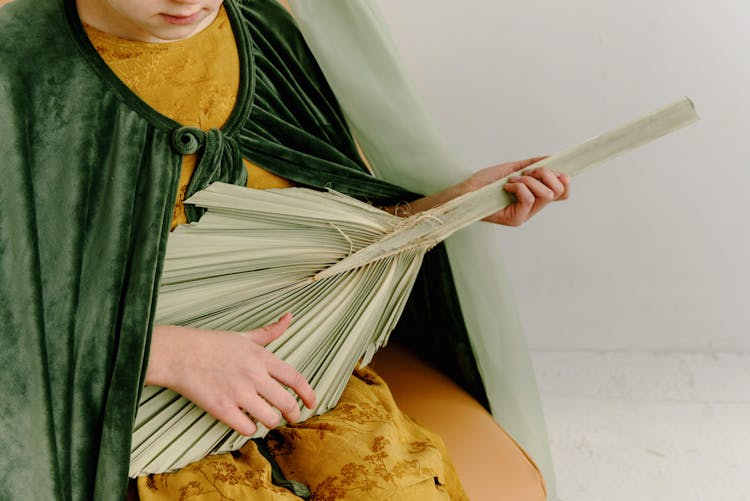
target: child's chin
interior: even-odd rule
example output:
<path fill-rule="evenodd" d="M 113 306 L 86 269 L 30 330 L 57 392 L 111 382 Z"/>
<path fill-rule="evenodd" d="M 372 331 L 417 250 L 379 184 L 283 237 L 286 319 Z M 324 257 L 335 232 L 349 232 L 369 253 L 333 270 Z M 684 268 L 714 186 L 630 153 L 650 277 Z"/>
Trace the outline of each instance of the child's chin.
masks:
<path fill-rule="evenodd" d="M 198 33 L 199 31 L 199 25 L 170 25 L 156 29 L 149 30 L 150 40 L 143 40 L 149 42 L 154 42 L 158 43 L 163 42 L 172 42 L 188 38 Z"/>
<path fill-rule="evenodd" d="M 188 38 L 198 33 L 207 27 L 206 20 L 211 16 L 204 11 L 200 11 L 196 16 L 189 18 L 176 18 L 164 15 L 159 15 L 160 23 L 150 26 L 148 32 L 151 38 L 150 42 L 170 42 Z"/>

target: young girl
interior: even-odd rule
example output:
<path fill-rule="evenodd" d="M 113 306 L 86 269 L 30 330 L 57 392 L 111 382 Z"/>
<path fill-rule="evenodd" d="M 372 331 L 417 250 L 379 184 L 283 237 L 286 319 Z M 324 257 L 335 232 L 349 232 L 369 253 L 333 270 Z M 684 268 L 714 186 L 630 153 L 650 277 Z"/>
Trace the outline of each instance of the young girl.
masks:
<path fill-rule="evenodd" d="M 3 380 L 8 390 L 2 404 L 4 465 L 3 499 L 110 499 L 125 492 L 132 422 L 142 384 L 156 384 L 175 389 L 242 434 L 253 434 L 256 420 L 273 429 L 282 415 L 293 424 L 301 414 L 287 387 L 312 408 L 316 397 L 301 374 L 263 348 L 294 321 L 287 313 L 276 323 L 245 333 L 221 332 L 152 324 L 165 243 L 170 229 L 201 215 L 181 202 L 215 180 L 258 188 L 300 186 L 329 187 L 391 209 L 406 200 L 412 212 L 424 210 L 519 170 L 505 187 L 518 201 L 487 220 L 513 226 L 523 223 L 550 202 L 568 197 L 568 177 L 543 169 L 525 170 L 535 159 L 494 166 L 434 195 L 422 197 L 372 177 L 361 159 L 332 92 L 287 12 L 272 0 L 16 0 L 0 10 L 0 162 L 3 182 L 0 191 L 0 283 L 4 294 L 0 314 L 5 350 Z M 310 487 L 314 499 L 467 499 L 544 499 L 543 483 L 534 466 L 474 399 L 404 350 L 388 349 L 377 361 L 404 409 L 417 420 L 445 437 L 467 491 L 463 490 L 441 439 L 400 412 L 385 382 L 371 368 L 355 372 L 337 408 L 322 416 L 274 430 L 267 441 L 284 473 Z M 299 499 L 288 490 L 271 483 L 270 466 L 252 442 L 236 453 L 209 457 L 174 473 L 140 478 L 137 493 L 143 499 Z"/>

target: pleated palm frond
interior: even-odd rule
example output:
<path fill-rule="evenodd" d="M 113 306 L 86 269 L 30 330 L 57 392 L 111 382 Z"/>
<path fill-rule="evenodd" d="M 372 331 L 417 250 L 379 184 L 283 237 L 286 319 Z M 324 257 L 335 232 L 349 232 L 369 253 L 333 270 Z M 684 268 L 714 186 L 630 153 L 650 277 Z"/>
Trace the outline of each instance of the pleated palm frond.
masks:
<path fill-rule="evenodd" d="M 335 406 L 356 364 L 367 364 L 377 349 L 384 345 L 401 314 L 426 252 L 456 231 L 505 207 L 513 198 L 501 188 L 506 178 L 425 212 L 403 219 L 339 193 L 297 188 L 278 190 L 256 190 L 216 183 L 187 201 L 208 210 L 199 222 L 181 226 L 169 238 L 155 323 L 244 332 L 270 323 L 289 310 L 295 318 L 288 330 L 266 348 L 302 372 L 316 392 L 318 406 L 314 411 L 303 408 L 302 420 L 324 412 Z M 147 385 L 143 391 L 134 428 L 130 476 L 173 471 L 210 454 L 236 450 L 250 440 L 221 423 L 193 403 L 169 389 Z M 574 175 L 588 167 L 698 120 L 691 102 L 686 98 L 641 119 L 535 164 Z M 256 436 L 263 436 L 269 431 L 260 425 Z"/>

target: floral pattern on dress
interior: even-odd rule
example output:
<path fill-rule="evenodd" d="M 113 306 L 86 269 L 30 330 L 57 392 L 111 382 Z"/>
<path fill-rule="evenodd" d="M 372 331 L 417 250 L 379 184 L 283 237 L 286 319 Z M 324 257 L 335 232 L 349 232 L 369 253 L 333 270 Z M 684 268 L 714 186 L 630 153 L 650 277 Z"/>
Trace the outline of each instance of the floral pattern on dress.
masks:
<path fill-rule="evenodd" d="M 346 499 L 367 499 L 365 493 L 369 493 L 377 488 L 383 488 L 378 484 L 387 483 L 398 488 L 397 480 L 411 475 L 427 477 L 435 473 L 431 470 L 424 472 L 418 459 L 403 459 L 389 466 L 390 440 L 383 436 L 376 436 L 370 447 L 371 453 L 363 457 L 360 463 L 348 463 L 341 468 L 339 474 L 326 477 L 316 488 L 313 501 L 336 501 Z M 407 444 L 409 450 L 421 452 L 425 450 L 424 441 Z"/>
<path fill-rule="evenodd" d="M 260 455 L 255 444 L 251 442 L 240 450 L 232 453 L 210 456 L 192 464 L 173 474 L 150 475 L 147 480 L 139 485 L 141 499 L 176 499 L 180 501 L 201 500 L 241 501 L 247 498 L 245 493 L 262 492 L 282 497 L 273 499 L 283 499 L 285 495 L 291 496 L 287 499 L 299 499 L 287 490 L 271 484 L 270 466 Z"/>
<path fill-rule="evenodd" d="M 269 448 L 287 478 L 304 483 L 311 489 L 312 501 L 370 501 L 401 500 L 440 501 L 468 499 L 462 489 L 440 439 L 405 416 L 398 410 L 387 387 L 373 370 L 366 368 L 355 371 L 343 393 L 339 404 L 329 412 L 292 426 L 284 426 L 270 432 L 265 439 Z M 300 500 L 292 492 L 271 484 L 270 465 L 259 453 L 254 443 L 250 442 L 238 451 L 207 457 L 172 474 L 156 475 L 139 480 L 139 493 L 143 501 L 162 501 L 178 499 L 187 501 Z"/>

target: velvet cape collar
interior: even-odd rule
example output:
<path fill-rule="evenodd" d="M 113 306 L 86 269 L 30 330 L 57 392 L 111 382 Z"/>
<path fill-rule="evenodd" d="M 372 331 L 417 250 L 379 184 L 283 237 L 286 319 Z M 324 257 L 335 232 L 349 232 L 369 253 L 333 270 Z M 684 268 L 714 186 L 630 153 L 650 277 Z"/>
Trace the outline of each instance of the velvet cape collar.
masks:
<path fill-rule="evenodd" d="M 0 406 L 3 428 L 0 439 L 0 499 L 110 499 L 125 496 L 132 424 L 145 371 L 160 276 L 183 153 L 199 151 L 202 158 L 189 187 L 188 195 L 215 181 L 243 184 L 246 171 L 238 160 L 242 155 L 264 168 L 303 185 L 332 188 L 382 205 L 412 199 L 417 195 L 371 176 L 361 161 L 337 101 L 289 15 L 271 0 L 224 1 L 239 45 L 243 86 L 230 120 L 221 130 L 203 131 L 183 127 L 148 107 L 116 78 L 89 43 L 76 16 L 74 0 L 16 0 L 0 10 L 0 244 L 0 323 L 3 343 L 1 380 L 5 393 Z M 408 341 L 440 348 L 429 356 L 483 402 L 487 403 L 458 307 L 445 253 L 440 250 L 429 254 L 425 266 L 402 325 Z"/>

